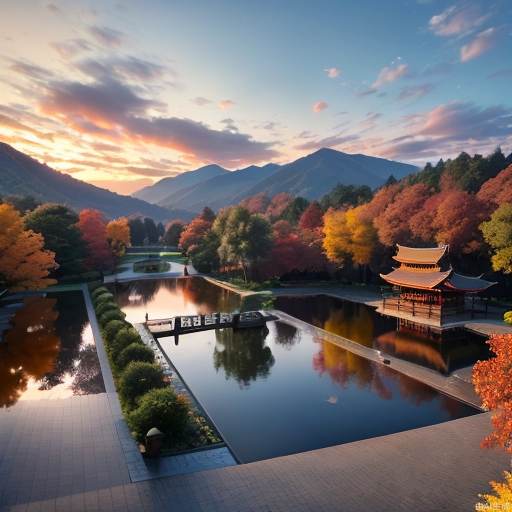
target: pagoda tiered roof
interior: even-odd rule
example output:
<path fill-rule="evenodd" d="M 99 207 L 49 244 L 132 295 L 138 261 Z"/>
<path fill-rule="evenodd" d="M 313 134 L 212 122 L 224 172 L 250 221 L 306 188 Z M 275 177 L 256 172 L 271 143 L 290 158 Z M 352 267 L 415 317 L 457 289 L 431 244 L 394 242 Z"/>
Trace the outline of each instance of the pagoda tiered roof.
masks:
<path fill-rule="evenodd" d="M 432 265 L 436 265 L 444 256 L 447 253 L 448 245 L 441 245 L 437 247 L 429 248 L 417 248 L 402 246 L 397 243 L 397 254 L 392 258 L 401 263 Z"/>
<path fill-rule="evenodd" d="M 414 248 L 397 245 L 398 251 L 394 259 L 400 262 L 401 266 L 387 274 L 379 274 L 385 281 L 393 285 L 407 288 L 425 290 L 471 292 L 482 292 L 497 283 L 483 279 L 482 275 L 474 277 L 458 274 L 450 267 L 445 270 L 440 270 L 439 262 L 445 255 L 448 249 L 447 245 L 431 248 Z M 419 268 L 412 268 L 407 265 L 415 265 Z M 435 270 L 431 268 L 438 266 Z"/>

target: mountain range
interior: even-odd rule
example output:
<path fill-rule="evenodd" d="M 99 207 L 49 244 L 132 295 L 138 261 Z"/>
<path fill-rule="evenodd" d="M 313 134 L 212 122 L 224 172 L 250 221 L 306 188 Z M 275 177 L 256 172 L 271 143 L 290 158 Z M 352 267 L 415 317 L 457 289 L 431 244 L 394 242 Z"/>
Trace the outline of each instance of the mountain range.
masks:
<path fill-rule="evenodd" d="M 270 164 L 263 166 L 253 166 L 233 171 L 229 171 L 217 165 L 210 165 L 172 177 L 165 178 L 135 193 L 134 196 L 165 207 L 175 209 L 183 209 L 196 212 L 206 205 L 214 209 L 238 203 L 243 199 L 264 192 L 270 197 L 283 191 L 293 196 L 301 196 L 311 200 L 320 198 L 338 184 L 351 185 L 367 185 L 373 189 L 383 184 L 391 175 L 399 179 L 418 170 L 414 165 L 358 154 L 349 154 L 327 148 L 323 148 L 311 154 L 284 165 Z"/>
<path fill-rule="evenodd" d="M 39 162 L 7 144 L 0 142 L 0 195 L 30 195 L 39 201 L 63 203 L 77 210 L 88 208 L 94 208 L 103 212 L 109 218 L 133 215 L 147 216 L 159 221 L 163 221 L 173 218 L 181 218 L 185 220 L 191 218 L 190 212 L 170 211 L 162 207 L 133 197 L 120 195 L 87 183 L 55 170 L 50 167 Z"/>

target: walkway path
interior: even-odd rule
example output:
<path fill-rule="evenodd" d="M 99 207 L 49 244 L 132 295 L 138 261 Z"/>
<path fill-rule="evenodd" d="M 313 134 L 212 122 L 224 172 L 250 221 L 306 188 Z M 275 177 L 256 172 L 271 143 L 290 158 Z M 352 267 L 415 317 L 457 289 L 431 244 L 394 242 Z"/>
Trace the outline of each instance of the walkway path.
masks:
<path fill-rule="evenodd" d="M 480 449 L 479 444 L 489 425 L 489 414 L 482 414 L 438 425 L 315 451 L 222 469 L 131 484 L 127 483 L 84 491 L 61 492 L 52 498 L 33 502 L 29 492 L 19 506 L 8 509 L 14 511 L 93 510 L 199 512 L 266 512 L 273 511 L 314 512 L 331 511 L 358 512 L 365 510 L 376 512 L 462 512 L 473 511 L 479 493 L 489 491 L 488 480 L 503 478 L 501 472 L 509 467 L 510 457 L 503 453 Z"/>
<path fill-rule="evenodd" d="M 136 280 L 148 279 L 171 278 L 182 277 L 184 274 L 184 269 L 185 265 L 175 262 L 170 262 L 170 268 L 168 271 L 159 273 L 142 273 L 133 271 L 133 265 L 130 264 L 128 268 L 115 274 L 105 276 L 104 281 L 106 283 L 112 283 L 115 281 L 120 282 Z M 187 268 L 189 275 L 194 275 L 199 274 L 190 263 Z"/>

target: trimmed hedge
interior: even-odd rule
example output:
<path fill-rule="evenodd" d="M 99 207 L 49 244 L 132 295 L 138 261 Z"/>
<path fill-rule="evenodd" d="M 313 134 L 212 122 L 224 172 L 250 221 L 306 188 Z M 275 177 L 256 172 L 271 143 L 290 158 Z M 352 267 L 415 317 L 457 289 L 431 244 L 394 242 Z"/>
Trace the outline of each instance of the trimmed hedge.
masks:
<path fill-rule="evenodd" d="M 121 375 L 119 382 L 119 392 L 123 401 L 130 409 L 134 407 L 138 398 L 147 392 L 153 389 L 162 388 L 167 385 L 164 382 L 162 368 L 158 365 L 145 362 L 134 361 L 129 363 Z"/>
<path fill-rule="evenodd" d="M 113 320 L 118 320 L 124 322 L 125 317 L 126 317 L 125 313 L 121 311 L 118 309 L 114 310 L 109 310 L 104 313 L 100 316 L 100 324 L 105 326 L 110 322 Z"/>
<path fill-rule="evenodd" d="M 114 300 L 114 296 L 109 292 L 104 292 L 96 297 L 94 300 L 95 305 L 98 305 L 105 302 L 113 302 Z"/>
<path fill-rule="evenodd" d="M 119 311 L 118 305 L 113 302 L 103 302 L 98 305 L 95 309 L 97 317 L 102 315 L 108 311 Z"/>
<path fill-rule="evenodd" d="M 167 443 L 182 439 L 185 433 L 189 419 L 189 405 L 186 399 L 180 395 L 176 395 L 170 387 L 159 389 L 152 389 L 139 398 L 137 407 L 128 415 L 128 422 L 137 439 L 142 442 L 146 434 L 151 428 L 156 427 L 167 436 Z"/>
<path fill-rule="evenodd" d="M 129 326 L 125 326 L 124 328 L 117 332 L 114 338 L 110 341 L 109 346 L 109 351 L 114 361 L 122 351 L 128 346 L 135 343 L 142 345 L 144 345 L 137 331 L 133 327 Z"/>
<path fill-rule="evenodd" d="M 123 370 L 130 362 L 134 361 L 138 361 L 150 363 L 154 363 L 155 359 L 153 350 L 140 343 L 132 343 L 125 347 L 119 354 L 116 359 L 116 365 L 119 370 Z"/>
<path fill-rule="evenodd" d="M 96 288 L 91 292 L 91 296 L 93 300 L 94 302 L 98 296 L 104 293 L 110 293 L 108 289 L 107 288 L 103 286 L 100 286 Z"/>
<path fill-rule="evenodd" d="M 127 324 L 123 321 L 117 319 L 113 319 L 103 326 L 103 329 L 106 336 L 108 340 L 114 338 L 119 331 L 127 326 Z"/>

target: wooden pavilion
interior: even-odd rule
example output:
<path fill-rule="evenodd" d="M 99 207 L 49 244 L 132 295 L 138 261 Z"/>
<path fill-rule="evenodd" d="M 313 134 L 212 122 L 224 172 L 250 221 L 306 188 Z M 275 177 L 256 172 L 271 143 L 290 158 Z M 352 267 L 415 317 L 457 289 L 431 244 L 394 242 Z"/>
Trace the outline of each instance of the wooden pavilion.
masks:
<path fill-rule="evenodd" d="M 383 296 L 382 306 L 378 308 L 379 312 L 386 315 L 434 326 L 442 326 L 446 323 L 452 323 L 461 318 L 467 313 L 474 315 L 475 296 L 496 284 L 479 277 L 466 276 L 455 272 L 449 262 L 447 245 L 430 248 L 416 248 L 397 245 L 397 254 L 392 258 L 400 264 L 388 274 L 381 274 L 382 279 L 393 286 L 393 292 L 387 296 Z M 471 296 L 470 309 L 466 299 L 467 295 Z"/>

